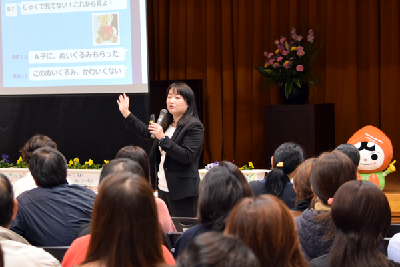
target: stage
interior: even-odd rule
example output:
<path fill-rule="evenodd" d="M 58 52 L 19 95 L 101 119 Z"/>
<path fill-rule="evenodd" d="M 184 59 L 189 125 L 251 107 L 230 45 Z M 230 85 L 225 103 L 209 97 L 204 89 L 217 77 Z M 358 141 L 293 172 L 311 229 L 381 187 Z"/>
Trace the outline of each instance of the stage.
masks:
<path fill-rule="evenodd" d="M 391 208 L 392 216 L 392 223 L 400 223 L 400 170 L 397 171 L 388 175 L 386 179 L 386 185 L 384 190 L 383 190 L 389 202 Z"/>

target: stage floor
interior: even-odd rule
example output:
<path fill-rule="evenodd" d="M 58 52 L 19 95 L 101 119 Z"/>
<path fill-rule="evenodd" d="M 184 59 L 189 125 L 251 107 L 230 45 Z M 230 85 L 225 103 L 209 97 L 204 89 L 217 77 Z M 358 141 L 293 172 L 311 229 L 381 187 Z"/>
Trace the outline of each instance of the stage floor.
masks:
<path fill-rule="evenodd" d="M 389 174 L 386 178 L 386 182 L 385 189 L 383 190 L 389 202 L 391 208 L 392 216 L 392 223 L 400 223 L 400 171 L 399 168 L 396 172 Z"/>

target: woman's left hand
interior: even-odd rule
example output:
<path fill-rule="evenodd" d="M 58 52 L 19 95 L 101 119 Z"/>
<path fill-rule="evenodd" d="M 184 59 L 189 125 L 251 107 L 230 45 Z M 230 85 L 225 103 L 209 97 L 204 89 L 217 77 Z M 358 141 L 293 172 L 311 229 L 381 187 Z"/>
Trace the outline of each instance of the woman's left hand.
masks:
<path fill-rule="evenodd" d="M 155 123 L 151 123 L 148 128 L 150 132 L 150 133 L 154 134 L 155 137 L 159 140 L 165 136 L 165 134 L 164 134 L 162 126 L 158 125 L 160 124 Z"/>

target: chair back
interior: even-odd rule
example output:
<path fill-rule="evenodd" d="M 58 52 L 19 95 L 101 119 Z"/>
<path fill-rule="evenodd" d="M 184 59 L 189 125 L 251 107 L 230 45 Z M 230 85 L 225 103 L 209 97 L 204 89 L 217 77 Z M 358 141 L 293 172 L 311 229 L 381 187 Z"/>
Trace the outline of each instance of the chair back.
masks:
<path fill-rule="evenodd" d="M 177 232 L 183 232 L 189 228 L 199 223 L 197 218 L 183 217 L 171 217 L 172 220 L 175 226 Z"/>
<path fill-rule="evenodd" d="M 169 240 L 171 247 L 170 251 L 173 253 L 175 252 L 175 244 L 177 240 L 182 234 L 182 232 L 168 232 L 166 235 Z"/>
<path fill-rule="evenodd" d="M 45 251 L 49 253 L 54 257 L 61 263 L 65 254 L 69 247 L 70 246 L 55 246 L 51 247 L 51 246 L 39 247 L 41 248 L 45 250 Z"/>

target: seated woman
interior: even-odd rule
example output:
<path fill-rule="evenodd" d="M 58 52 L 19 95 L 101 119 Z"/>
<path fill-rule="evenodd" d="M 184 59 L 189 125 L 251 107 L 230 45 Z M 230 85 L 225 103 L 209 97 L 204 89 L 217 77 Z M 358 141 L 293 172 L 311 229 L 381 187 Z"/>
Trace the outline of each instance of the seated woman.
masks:
<path fill-rule="evenodd" d="M 194 266 L 199 267 L 212 267 L 216 266 L 221 267 L 259 267 L 259 261 L 252 251 L 238 238 L 231 235 L 224 235 L 220 233 L 213 233 L 209 232 L 198 236 L 191 241 L 185 250 L 178 258 L 176 263 L 176 267 L 190 267 Z"/>
<path fill-rule="evenodd" d="M 290 181 L 292 174 L 296 169 L 304 160 L 304 154 L 302 149 L 299 145 L 289 142 L 281 145 L 276 149 L 273 156 L 271 159 L 272 170 L 268 174 L 265 180 L 250 182 L 250 186 L 253 193 L 256 197 L 262 194 L 271 194 L 276 196 L 282 200 L 289 208 L 295 208 L 295 202 L 296 194 L 293 188 L 293 185 Z"/>
<path fill-rule="evenodd" d="M 121 148 L 115 157 L 115 159 L 122 158 L 126 158 L 130 159 L 135 162 L 139 163 L 142 168 L 144 172 L 145 178 L 150 182 L 150 166 L 148 157 L 146 152 L 142 148 L 135 146 L 130 145 L 125 147 Z M 161 228 L 166 235 L 169 232 L 176 232 L 175 226 L 172 220 L 167 207 L 164 201 L 157 197 L 156 202 L 159 219 L 161 226 Z"/>
<path fill-rule="evenodd" d="M 166 263 L 174 265 L 174 261 L 168 249 L 162 245 L 162 239 L 153 192 L 149 184 L 142 176 L 126 172 L 119 172 L 107 176 L 101 184 L 98 195 L 96 198 L 92 215 L 92 223 L 91 234 L 79 238 L 74 241 L 66 253 L 61 266 L 73 266 L 82 263 L 80 266 L 99 266 L 103 267 L 120 266 L 147 266 L 156 267 Z"/>
<path fill-rule="evenodd" d="M 335 239 L 329 254 L 324 255 L 315 259 L 310 262 L 310 266 L 314 267 L 341 266 L 361 267 L 400 266 L 400 264 L 388 260 L 384 254 L 379 250 L 379 246 L 383 239 L 388 233 L 391 222 L 391 212 L 389 204 L 385 195 L 375 184 L 365 181 L 349 181 L 342 185 L 334 195 L 331 210 L 331 215 L 335 230 Z"/>
<path fill-rule="evenodd" d="M 312 165 L 316 158 L 311 158 L 303 162 L 298 168 L 295 176 L 293 179 L 293 187 L 296 193 L 295 203 L 295 207 L 291 210 L 296 211 L 302 212 L 308 208 L 309 208 L 312 203 L 313 197 L 314 195 L 311 186 L 311 175 Z"/>
<path fill-rule="evenodd" d="M 233 209 L 227 220 L 226 227 L 224 233 L 233 235 L 239 237 L 255 254 L 258 258 L 261 266 L 269 267 L 270 266 L 287 266 L 306 267 L 307 263 L 303 257 L 300 248 L 294 220 L 289 210 L 285 204 L 275 196 L 269 195 L 264 195 L 254 198 L 246 198 L 239 202 Z"/>
<path fill-rule="evenodd" d="M 199 224 L 192 227 L 186 230 L 177 241 L 175 245 L 175 251 L 174 256 L 177 257 L 194 237 L 203 233 L 212 231 L 221 232 L 224 230 L 227 217 L 235 204 L 244 197 L 252 196 L 253 195 L 246 179 L 240 170 L 232 163 L 223 161 L 217 166 L 208 171 L 203 180 L 200 189 L 198 209 Z"/>
<path fill-rule="evenodd" d="M 306 259 L 309 261 L 313 259 L 328 253 L 333 243 L 334 235 L 334 231 L 332 226 L 330 208 L 331 200 L 339 187 L 346 182 L 352 180 L 356 180 L 356 170 L 355 166 L 348 156 L 338 151 L 322 153 L 313 163 L 311 173 L 311 183 L 314 195 L 318 198 L 313 209 L 306 209 L 296 220 L 297 228 L 299 236 L 299 240 Z"/>

